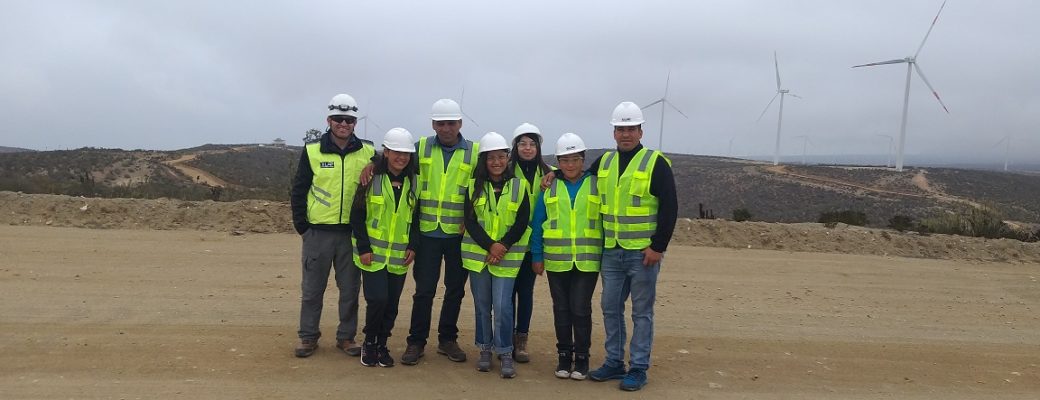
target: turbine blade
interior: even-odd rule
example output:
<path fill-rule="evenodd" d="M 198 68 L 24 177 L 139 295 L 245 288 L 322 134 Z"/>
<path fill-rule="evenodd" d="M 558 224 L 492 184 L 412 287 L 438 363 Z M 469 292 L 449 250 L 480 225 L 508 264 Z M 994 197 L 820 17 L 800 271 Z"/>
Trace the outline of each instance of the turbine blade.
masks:
<path fill-rule="evenodd" d="M 863 67 L 891 64 L 905 63 L 908 61 L 905 59 L 894 59 L 892 60 L 884 61 L 865 64 L 853 66 L 852 68 Z"/>
<path fill-rule="evenodd" d="M 911 65 L 913 65 L 918 75 L 926 85 L 943 108 L 948 114 L 950 112 L 942 101 L 938 94 L 929 82 L 922 71 L 917 62 L 916 62 Z"/>
<path fill-rule="evenodd" d="M 479 123 L 478 123 L 471 117 L 463 111 L 462 112 L 461 108 L 460 106 L 460 111 L 464 117 L 465 117 L 471 121 L 476 127 L 480 127 Z"/>
<path fill-rule="evenodd" d="M 802 96 L 796 95 L 792 93 L 788 92 L 789 93 L 785 93 L 789 96 L 792 96 L 796 98 L 803 99 L 803 97 Z"/>
<path fill-rule="evenodd" d="M 688 119 L 688 116 L 679 109 L 673 104 L 669 101 L 665 99 L 664 102 L 665 103 L 671 107 L 676 111 L 686 118 Z"/>
<path fill-rule="evenodd" d="M 768 110 L 771 105 L 780 94 L 778 91 L 767 105 L 756 121 L 757 122 L 761 120 L 761 119 Z"/>
<path fill-rule="evenodd" d="M 646 109 L 648 108 L 664 101 L 664 98 L 663 98 L 655 101 L 640 108 L 642 109 Z"/>
<path fill-rule="evenodd" d="M 774 63 L 776 74 L 776 83 L 777 91 L 781 91 L 781 82 L 779 70 L 778 65 L 778 61 L 776 52 L 774 50 Z"/>
<path fill-rule="evenodd" d="M 373 120 L 372 119 L 368 119 L 368 121 L 374 125 L 380 132 L 384 131 L 382 127 Z M 366 133 L 367 135 L 367 132 Z"/>
<path fill-rule="evenodd" d="M 663 98 L 667 98 L 668 91 L 670 83 L 670 71 L 669 69 L 666 79 L 666 84 Z"/>
<path fill-rule="evenodd" d="M 936 23 L 946 3 L 946 0 L 944 0 L 930 26 L 919 47 L 914 55 L 915 59 L 921 51 L 930 34 Z"/>

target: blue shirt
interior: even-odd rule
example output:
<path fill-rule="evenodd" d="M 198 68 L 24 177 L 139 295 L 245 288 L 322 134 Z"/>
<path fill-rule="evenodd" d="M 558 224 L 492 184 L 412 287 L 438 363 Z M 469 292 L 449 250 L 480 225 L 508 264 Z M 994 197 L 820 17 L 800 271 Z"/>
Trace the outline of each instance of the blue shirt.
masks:
<path fill-rule="evenodd" d="M 529 243 L 532 256 L 532 262 L 544 262 L 543 239 L 543 224 L 547 219 L 547 214 L 545 204 L 545 199 L 548 189 L 539 196 L 535 206 L 534 214 L 530 223 L 531 233 Z M 584 182 L 591 174 L 586 171 L 578 181 L 573 183 L 563 178 L 562 171 L 557 171 L 557 179 L 565 183 L 572 205 L 575 202 L 577 193 Z"/>

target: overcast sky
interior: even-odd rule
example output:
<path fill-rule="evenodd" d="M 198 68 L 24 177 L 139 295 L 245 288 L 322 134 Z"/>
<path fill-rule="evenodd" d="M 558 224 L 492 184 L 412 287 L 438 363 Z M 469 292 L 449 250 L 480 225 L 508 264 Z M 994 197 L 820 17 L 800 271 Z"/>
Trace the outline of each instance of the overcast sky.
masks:
<path fill-rule="evenodd" d="M 777 103 L 759 122 L 755 121 L 776 91 L 772 52 L 777 51 L 783 86 L 804 98 L 785 100 L 782 154 L 802 154 L 802 135 L 809 136 L 808 154 L 886 153 L 889 140 L 877 134 L 898 136 L 907 64 L 852 69 L 853 65 L 913 56 L 942 1 L 554 1 L 304 1 L 280 2 L 196 1 L 5 1 L 0 23 L 0 145 L 48 150 L 88 146 L 131 149 L 177 149 L 209 143 L 256 143 L 282 137 L 297 145 L 308 128 L 324 129 L 328 100 L 337 93 L 349 93 L 359 100 L 361 111 L 385 129 L 401 125 L 416 135 L 430 135 L 429 109 L 437 98 L 458 98 L 465 87 L 464 109 L 480 126 L 466 120 L 463 135 L 474 140 L 492 129 L 508 136 L 525 120 L 540 126 L 546 137 L 547 154 L 560 134 L 570 131 L 581 135 L 590 147 L 613 147 L 609 115 L 616 103 L 627 100 L 643 105 L 662 97 L 670 70 L 669 100 L 690 118 L 669 110 L 665 113 L 665 151 L 717 155 L 772 154 L 776 129 Z M 1040 2 L 1029 0 L 949 0 L 917 61 L 950 110 L 946 113 L 915 74 L 912 79 L 906 150 L 909 163 L 915 155 L 1002 161 L 1005 147 L 997 142 L 1011 134 L 1011 162 L 1040 162 Z M 657 149 L 661 113 L 656 106 L 647 110 L 643 143 Z M 358 126 L 359 135 L 379 139 L 383 132 L 371 124 Z"/>

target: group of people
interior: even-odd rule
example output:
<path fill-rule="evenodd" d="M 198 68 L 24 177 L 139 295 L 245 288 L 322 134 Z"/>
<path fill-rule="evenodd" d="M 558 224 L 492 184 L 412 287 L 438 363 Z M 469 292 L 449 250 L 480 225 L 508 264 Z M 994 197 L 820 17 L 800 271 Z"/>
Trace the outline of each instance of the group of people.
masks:
<path fill-rule="evenodd" d="M 586 144 L 577 134 L 565 132 L 556 143 L 557 169 L 544 163 L 541 152 L 543 137 L 538 127 L 526 122 L 515 129 L 512 141 L 493 131 L 474 142 L 463 137 L 460 105 L 449 99 L 437 100 L 431 112 L 433 135 L 415 139 L 405 128 L 390 129 L 383 138 L 381 151 L 353 134 L 359 116 L 357 103 L 350 95 L 338 94 L 328 104 L 327 132 L 304 148 L 291 191 L 293 223 L 302 240 L 301 308 L 296 357 L 309 357 L 317 351 L 324 294 L 332 270 L 339 290 L 339 323 L 336 334 L 336 348 L 370 366 L 392 367 L 395 362 L 386 345 L 397 319 L 400 300 L 410 264 L 415 285 L 407 346 L 399 362 L 415 366 L 423 356 L 431 330 L 433 301 L 443 271 L 444 295 L 437 327 L 437 352 L 456 362 L 467 361 L 467 353 L 459 345 L 458 319 L 467 281 L 474 303 L 477 370 L 487 372 L 497 357 L 502 378 L 516 377 L 516 364 L 530 361 L 527 346 L 536 276 L 547 275 L 551 295 L 558 359 L 555 377 L 599 381 L 620 379 L 620 389 L 639 390 L 646 384 L 653 338 L 653 311 L 658 273 L 675 225 L 678 204 L 670 162 L 661 152 L 641 146 L 643 115 L 636 103 L 621 102 L 611 117 L 617 149 L 606 152 L 585 169 Z M 601 279 L 605 359 L 600 368 L 590 371 L 593 292 Z M 625 363 L 625 304 L 630 296 L 633 326 L 628 367 Z M 362 343 L 357 343 L 358 296 L 363 288 L 366 307 Z"/>

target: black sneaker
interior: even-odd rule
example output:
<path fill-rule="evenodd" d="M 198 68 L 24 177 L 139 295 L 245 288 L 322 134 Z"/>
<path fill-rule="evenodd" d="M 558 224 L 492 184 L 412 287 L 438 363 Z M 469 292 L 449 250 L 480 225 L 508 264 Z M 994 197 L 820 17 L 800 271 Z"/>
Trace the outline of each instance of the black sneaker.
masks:
<path fill-rule="evenodd" d="M 558 353 L 558 364 L 555 371 L 555 375 L 557 378 L 566 379 L 571 376 L 571 371 L 573 360 L 573 353 L 562 351 Z"/>
<path fill-rule="evenodd" d="M 360 361 L 362 365 L 369 367 L 375 366 L 379 363 L 380 355 L 379 347 L 373 343 L 365 343 L 362 347 L 361 357 Z"/>
<path fill-rule="evenodd" d="M 589 358 L 588 354 L 576 354 L 575 357 L 574 370 L 570 374 L 570 378 L 576 380 L 584 380 L 588 377 L 589 371 Z"/>
<path fill-rule="evenodd" d="M 378 363 L 380 367 L 393 367 L 395 363 L 388 349 L 385 345 L 378 346 Z"/>

